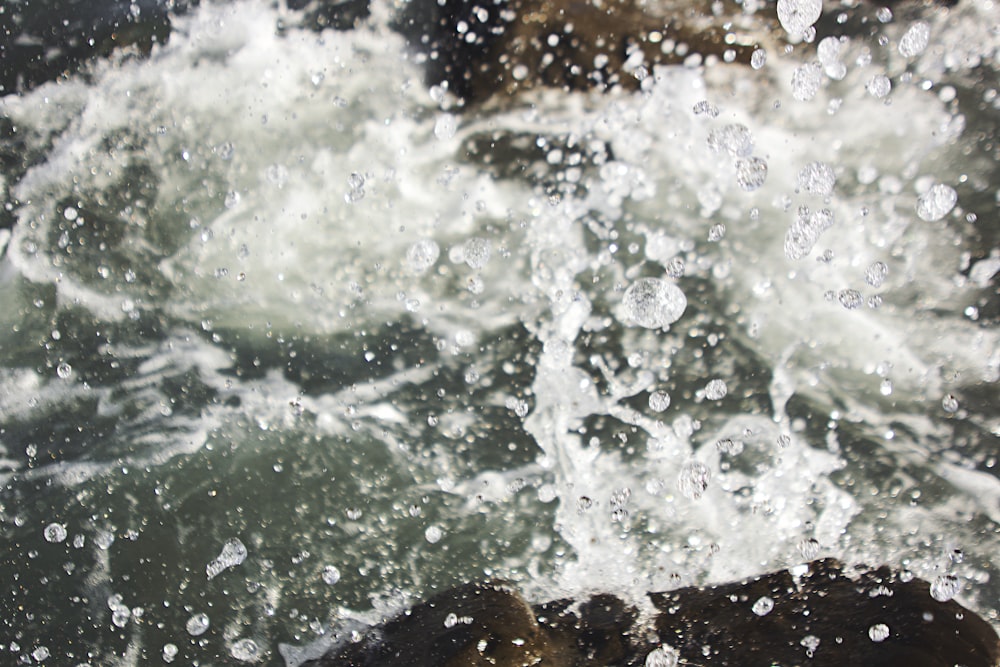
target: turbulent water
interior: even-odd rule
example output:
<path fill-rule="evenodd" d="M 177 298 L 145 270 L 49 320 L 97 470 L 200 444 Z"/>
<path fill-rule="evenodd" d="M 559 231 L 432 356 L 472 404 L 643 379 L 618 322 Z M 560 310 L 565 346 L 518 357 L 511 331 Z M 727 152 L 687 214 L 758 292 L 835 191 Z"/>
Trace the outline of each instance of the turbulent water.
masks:
<path fill-rule="evenodd" d="M 207 6 L 176 20 L 170 40 L 146 57 L 109 59 L 83 75 L 2 99 L 6 152 L 23 155 L 23 172 L 2 177 L 13 220 L 0 270 L 0 569 L 10 591 L 0 603 L 0 642 L 10 664 L 294 664 L 363 623 L 457 582 L 502 576 L 537 600 L 602 588 L 636 592 L 740 577 L 830 554 L 849 562 L 887 563 L 943 585 L 997 625 L 1000 606 L 998 243 L 998 7 L 990 0 L 963 0 L 956 8 L 840 25 L 831 9 L 812 43 L 772 44 L 754 66 L 655 68 L 637 93 L 533 92 L 486 112 L 449 112 L 447 95 L 424 84 L 422 70 L 380 6 L 366 26 L 347 32 L 276 31 L 280 11 L 261 1 Z"/>

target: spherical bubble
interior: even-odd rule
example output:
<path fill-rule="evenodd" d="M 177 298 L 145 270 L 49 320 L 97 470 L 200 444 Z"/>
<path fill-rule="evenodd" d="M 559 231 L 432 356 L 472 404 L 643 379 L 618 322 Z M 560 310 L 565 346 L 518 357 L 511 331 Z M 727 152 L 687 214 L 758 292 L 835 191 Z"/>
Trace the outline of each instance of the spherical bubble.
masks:
<path fill-rule="evenodd" d="M 822 0 L 778 0 L 777 7 L 777 12 L 780 23 L 792 39 L 798 39 L 811 26 L 818 20 L 822 12 Z"/>
<path fill-rule="evenodd" d="M 892 85 L 890 80 L 886 75 L 879 74 L 872 77 L 867 84 L 866 88 L 873 97 L 881 99 L 888 95 L 891 90 Z"/>
<path fill-rule="evenodd" d="M 799 173 L 797 177 L 797 187 L 801 191 L 822 196 L 828 196 L 832 194 L 836 181 L 836 173 L 831 165 L 821 162 L 814 162 L 806 165 Z"/>
<path fill-rule="evenodd" d="M 679 655 L 676 650 L 668 646 L 661 646 L 648 653 L 645 660 L 645 667 L 676 667 L 679 663 Z"/>
<path fill-rule="evenodd" d="M 481 237 L 472 237 L 464 245 L 464 262 L 471 268 L 478 270 L 483 268 L 489 261 L 491 254 L 491 244 L 489 240 Z"/>
<path fill-rule="evenodd" d="M 707 466 L 699 461 L 689 461 L 682 466 L 678 479 L 678 487 L 681 493 L 686 497 L 693 500 L 698 500 L 703 495 L 707 488 L 710 480 L 711 474 Z"/>
<path fill-rule="evenodd" d="M 625 292 L 623 301 L 626 317 L 639 326 L 652 329 L 665 327 L 679 319 L 686 308 L 688 302 L 683 292 L 674 284 L 658 278 L 641 278 L 632 283 Z"/>
<path fill-rule="evenodd" d="M 930 589 L 930 593 L 933 598 L 940 602 L 945 602 L 950 600 L 956 596 L 961 588 L 961 584 L 958 578 L 954 575 L 942 575 L 936 578 L 931 584 Z"/>
<path fill-rule="evenodd" d="M 671 400 L 669 394 L 663 391 L 655 391 L 650 394 L 648 401 L 649 408 L 657 412 L 664 412 L 669 406 Z"/>
<path fill-rule="evenodd" d="M 865 280 L 868 285 L 876 288 L 881 287 L 889 271 L 888 267 L 884 262 L 876 261 L 869 266 L 865 272 Z"/>
<path fill-rule="evenodd" d="M 61 362 L 57 367 L 57 376 L 61 379 L 67 379 L 71 377 L 72 373 L 72 369 L 71 365 L 65 362 Z"/>
<path fill-rule="evenodd" d="M 185 626 L 188 633 L 192 636 L 200 636 L 206 632 L 210 624 L 209 617 L 203 613 L 199 613 L 190 617 Z"/>
<path fill-rule="evenodd" d="M 720 400 L 726 396 L 728 392 L 727 386 L 724 380 L 718 379 L 713 379 L 706 384 L 705 391 L 705 397 L 710 400 Z"/>
<path fill-rule="evenodd" d="M 741 124 L 731 124 L 712 131 L 709 136 L 707 142 L 710 149 L 715 152 L 726 152 L 735 157 L 749 155 L 753 148 L 753 139 L 749 128 Z"/>
<path fill-rule="evenodd" d="M 421 274 L 425 272 L 436 263 L 440 254 L 440 250 L 438 244 L 432 240 L 428 239 L 423 239 L 410 246 L 406 254 L 407 264 L 414 273 Z"/>
<path fill-rule="evenodd" d="M 949 213 L 957 203 L 957 192 L 949 186 L 944 184 L 936 184 L 918 198 L 917 213 L 920 218 L 926 221 L 934 221 L 939 220 Z"/>
<path fill-rule="evenodd" d="M 68 535 L 64 525 L 57 523 L 51 523 L 44 528 L 43 535 L 45 540 L 51 543 L 59 543 L 64 541 Z"/>
<path fill-rule="evenodd" d="M 322 580 L 328 585 L 334 585 L 340 580 L 341 574 L 338 568 L 332 565 L 327 565 L 322 572 Z"/>
<path fill-rule="evenodd" d="M 435 525 L 431 525 L 425 531 L 425 538 L 428 543 L 435 544 L 441 540 L 444 534 L 443 530 L 439 527 Z"/>
<path fill-rule="evenodd" d="M 768 166 L 766 160 L 756 157 L 740 159 L 736 162 L 737 171 L 737 180 L 739 187 L 748 192 L 756 190 L 762 186 L 766 180 L 768 171 Z"/>
<path fill-rule="evenodd" d="M 839 62 L 839 56 L 842 44 L 839 37 L 833 36 L 829 36 L 822 39 L 817 46 L 817 56 L 821 64 L 825 66 L 829 66 Z"/>
<path fill-rule="evenodd" d="M 954 395 L 949 393 L 943 397 L 942 402 L 942 407 L 944 411 L 950 413 L 954 413 L 958 411 L 959 407 L 959 403 L 957 399 Z"/>
<path fill-rule="evenodd" d="M 869 636 L 872 641 L 877 643 L 883 641 L 889 637 L 890 631 L 887 625 L 880 623 L 869 627 L 868 632 Z"/>
<path fill-rule="evenodd" d="M 930 27 L 926 22 L 917 22 L 912 24 L 900 40 L 898 47 L 899 53 L 903 56 L 908 58 L 918 55 L 923 52 L 929 43 Z"/>
<path fill-rule="evenodd" d="M 774 606 L 774 600 L 771 598 L 766 596 L 762 596 L 753 603 L 752 608 L 753 613 L 758 616 L 765 616 L 773 610 Z"/>
<path fill-rule="evenodd" d="M 820 63 L 805 63 L 794 70 L 791 81 L 793 98 L 800 101 L 807 101 L 813 99 L 819 91 L 822 83 L 822 77 L 823 71 Z"/>
<path fill-rule="evenodd" d="M 261 652 L 259 647 L 255 641 L 249 638 L 245 638 L 237 641 L 231 646 L 230 651 L 231 655 L 236 659 L 245 662 L 257 661 L 261 657 Z"/>

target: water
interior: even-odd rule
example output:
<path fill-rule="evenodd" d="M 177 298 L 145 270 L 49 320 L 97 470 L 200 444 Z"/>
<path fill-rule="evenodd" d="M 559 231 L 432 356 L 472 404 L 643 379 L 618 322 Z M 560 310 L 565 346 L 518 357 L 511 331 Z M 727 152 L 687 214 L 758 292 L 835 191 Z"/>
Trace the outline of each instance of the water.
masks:
<path fill-rule="evenodd" d="M 51 664 L 284 664 L 371 620 L 451 584 L 490 577 L 511 579 L 534 601 L 601 588 L 630 593 L 745 576 L 823 555 L 908 569 L 997 623 L 1000 484 L 996 473 L 998 348 L 995 268 L 996 170 L 995 5 L 967 1 L 951 12 L 858 27 L 823 65 L 842 63 L 847 72 L 813 67 L 814 42 L 755 56 L 754 67 L 656 69 L 637 94 L 570 94 L 539 90 L 506 107 L 468 115 L 444 111 L 380 6 L 369 25 L 353 32 L 275 31 L 279 10 L 253 1 L 203 7 L 176 21 L 174 35 L 148 58 L 101 63 L 92 74 L 1 101 L 27 171 L 5 183 L 16 220 L 0 270 L 0 525 L 7 582 L 0 644 L 13 660 Z M 811 3 L 790 3 L 789 30 L 823 36 L 837 27 L 835 15 L 812 18 Z M 881 99 L 868 92 L 875 75 L 892 82 Z"/>

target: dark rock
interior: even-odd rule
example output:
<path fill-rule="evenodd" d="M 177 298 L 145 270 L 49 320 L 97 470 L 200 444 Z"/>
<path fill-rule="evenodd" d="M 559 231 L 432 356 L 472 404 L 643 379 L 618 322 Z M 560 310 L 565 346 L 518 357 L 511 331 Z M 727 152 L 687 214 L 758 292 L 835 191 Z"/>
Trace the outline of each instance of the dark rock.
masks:
<path fill-rule="evenodd" d="M 877 667 L 994 667 L 1000 663 L 1000 641 L 990 624 L 954 601 L 940 602 L 931 597 L 928 583 L 917 579 L 905 581 L 891 569 L 845 569 L 834 560 L 812 562 L 800 577 L 784 571 L 722 586 L 685 588 L 649 595 L 657 614 L 644 620 L 635 607 L 613 595 L 601 594 L 584 601 L 560 600 L 531 607 L 511 588 L 500 582 L 467 585 L 441 593 L 366 632 L 358 642 L 338 645 L 321 658 L 305 664 L 314 667 L 370 667 L 392 665 L 419 667 L 497 666 L 604 667 L 644 665 L 649 652 L 668 646 L 683 664 L 746 667 L 785 665 Z M 753 608 L 760 598 L 769 598 L 774 607 Z"/>

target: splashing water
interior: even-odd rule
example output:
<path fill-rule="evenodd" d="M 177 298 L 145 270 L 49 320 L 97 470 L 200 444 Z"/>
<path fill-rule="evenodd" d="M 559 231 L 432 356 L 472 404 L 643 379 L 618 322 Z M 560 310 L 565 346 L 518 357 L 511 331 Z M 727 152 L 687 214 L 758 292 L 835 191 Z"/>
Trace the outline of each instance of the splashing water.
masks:
<path fill-rule="evenodd" d="M 949 15 L 878 24 L 883 39 L 829 35 L 819 2 L 778 2 L 779 21 L 795 47 L 755 51 L 751 67 L 651 67 L 637 94 L 537 91 L 491 112 L 445 112 L 383 9 L 357 31 L 316 33 L 275 26 L 282 17 L 268 2 L 199 6 L 149 58 L 101 62 L 89 73 L 0 102 L 26 158 L 24 173 L 3 182 L 16 223 L 5 240 L 0 334 L 0 529 L 12 555 L 3 572 L 20 583 L 5 614 L 25 660 L 129 655 L 134 662 L 295 662 L 435 589 L 471 579 L 505 577 L 539 601 L 603 587 L 630 594 L 747 576 L 824 555 L 893 565 L 930 580 L 935 599 L 961 597 L 995 621 L 1000 485 L 996 473 L 998 342 L 991 251 L 999 240 L 983 221 L 994 218 L 996 105 L 980 78 L 997 49 L 984 2 L 960 3 Z M 676 654 L 664 645 L 646 663 L 675 664 Z M 868 636 L 891 641 L 888 618 Z M 775 601 L 761 597 L 752 611 L 765 616 Z M 93 609 L 90 600 L 115 600 L 114 608 Z"/>

